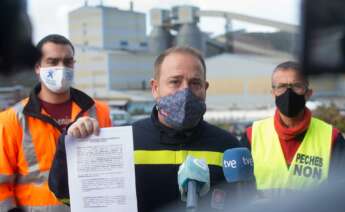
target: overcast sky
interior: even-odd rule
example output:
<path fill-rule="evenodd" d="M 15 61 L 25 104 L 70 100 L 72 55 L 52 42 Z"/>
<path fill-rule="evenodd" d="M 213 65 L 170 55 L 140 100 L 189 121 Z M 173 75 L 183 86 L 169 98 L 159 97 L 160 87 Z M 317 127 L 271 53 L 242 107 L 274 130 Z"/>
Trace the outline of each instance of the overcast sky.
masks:
<path fill-rule="evenodd" d="M 133 0 L 134 4 L 134 10 L 146 13 L 152 8 L 163 8 L 170 9 L 172 6 L 188 4 L 200 7 L 205 10 L 215 10 L 228 11 L 263 18 L 294 24 L 298 24 L 299 20 L 299 12 L 300 0 Z M 34 33 L 34 41 L 36 42 L 47 34 L 56 33 L 62 34 L 68 37 L 68 13 L 73 10 L 84 5 L 85 0 L 28 0 L 28 11 L 33 25 Z M 204 31 L 216 34 L 221 34 L 224 30 L 224 21 L 220 19 L 208 18 L 201 18 L 200 28 Z M 113 6 L 122 9 L 129 9 L 129 4 L 130 0 L 89 0 L 89 5 L 99 5 L 101 1 L 105 6 Z M 232 26 L 236 29 L 245 28 L 250 31 L 270 31 L 273 29 L 238 22 L 234 22 Z"/>

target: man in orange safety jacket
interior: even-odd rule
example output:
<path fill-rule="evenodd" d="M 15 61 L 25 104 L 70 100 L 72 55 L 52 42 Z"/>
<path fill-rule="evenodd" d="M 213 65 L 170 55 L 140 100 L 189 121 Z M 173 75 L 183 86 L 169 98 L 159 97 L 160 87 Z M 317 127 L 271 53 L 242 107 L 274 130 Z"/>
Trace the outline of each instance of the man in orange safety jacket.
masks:
<path fill-rule="evenodd" d="M 70 41 L 61 35 L 48 35 L 39 42 L 37 46 L 42 55 L 35 67 L 35 71 L 41 81 L 32 91 L 30 96 L 0 114 L 0 211 L 51 211 L 69 211 L 68 207 L 61 203 L 49 189 L 47 180 L 56 149 L 59 136 L 63 133 L 67 132 L 68 126 L 76 120 L 83 120 L 79 117 L 87 116 L 97 120 L 100 127 L 107 127 L 111 126 L 108 106 L 103 103 L 94 100 L 84 93 L 71 87 L 74 75 L 74 48 Z M 95 121 L 84 122 L 84 128 L 80 128 L 78 133 L 82 134 L 94 128 Z"/>

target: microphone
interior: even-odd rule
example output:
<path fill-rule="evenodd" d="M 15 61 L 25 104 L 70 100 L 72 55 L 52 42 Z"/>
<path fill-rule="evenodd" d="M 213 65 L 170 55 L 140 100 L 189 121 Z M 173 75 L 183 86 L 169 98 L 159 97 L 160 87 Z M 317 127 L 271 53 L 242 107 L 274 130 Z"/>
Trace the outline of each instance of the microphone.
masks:
<path fill-rule="evenodd" d="M 253 170 L 253 160 L 251 154 L 247 148 L 242 147 L 240 148 L 234 148 L 226 150 L 223 155 L 223 169 L 224 175 L 228 183 L 240 182 L 251 181 L 254 179 Z"/>
<path fill-rule="evenodd" d="M 189 155 L 188 155 L 184 163 L 181 164 L 178 171 L 178 181 L 179 189 L 181 193 L 181 199 L 186 202 L 186 211 L 196 211 L 198 204 L 198 196 L 202 196 L 206 195 L 210 188 L 210 175 L 208 166 L 203 159 L 197 159 Z"/>
<path fill-rule="evenodd" d="M 253 172 L 253 166 L 254 166 L 252 157 L 250 151 L 246 148 L 243 147 L 239 148 L 234 148 L 226 150 L 223 155 L 223 172 L 226 180 L 230 185 L 234 194 L 232 195 L 234 203 L 238 202 L 237 200 L 252 196 L 255 190 L 255 178 Z"/>

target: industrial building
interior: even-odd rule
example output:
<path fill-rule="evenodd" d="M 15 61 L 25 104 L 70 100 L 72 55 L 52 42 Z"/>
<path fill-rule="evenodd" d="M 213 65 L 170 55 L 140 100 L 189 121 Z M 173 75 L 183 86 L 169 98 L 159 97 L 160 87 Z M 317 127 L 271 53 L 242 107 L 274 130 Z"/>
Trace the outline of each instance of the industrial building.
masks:
<path fill-rule="evenodd" d="M 235 37 L 236 31 L 233 31 L 232 26 L 232 21 L 237 20 L 272 27 L 282 31 L 290 33 L 292 38 L 297 34 L 298 28 L 297 26 L 280 22 L 253 17 L 230 12 L 201 10 L 197 7 L 193 6 L 183 5 L 174 7 L 170 10 L 162 9 L 152 9 L 150 12 L 150 21 L 152 26 L 152 30 L 149 37 L 149 42 L 150 52 L 157 55 L 159 54 L 167 48 L 173 46 L 190 46 L 199 50 L 207 57 L 225 52 L 235 52 Z M 198 24 L 203 17 L 220 18 L 225 20 L 223 39 L 217 39 L 209 37 L 210 36 L 199 29 Z M 236 44 L 241 46 L 242 43 Z"/>
<path fill-rule="evenodd" d="M 150 22 L 152 29 L 148 36 L 146 29 L 146 15 L 135 11 L 103 6 L 90 6 L 86 5 L 71 12 L 69 16 L 69 28 L 70 38 L 76 47 L 76 59 L 75 86 L 96 98 L 106 100 L 113 107 L 127 110 L 132 113 L 150 112 L 153 102 L 149 85 L 153 70 L 153 65 L 155 57 L 166 49 L 175 46 L 189 46 L 199 49 L 206 58 L 207 72 L 207 78 L 210 84 L 207 96 L 208 110 L 226 110 L 238 108 L 269 108 L 274 105 L 270 92 L 271 87 L 270 82 L 271 73 L 276 65 L 287 60 L 293 59 L 293 46 L 294 40 L 298 34 L 298 26 L 222 11 L 205 11 L 193 6 L 175 6 L 171 10 L 154 8 L 150 12 Z M 315 90 L 316 96 L 340 96 L 345 90 L 342 78 L 336 79 L 336 83 L 330 82 L 326 78 L 322 80 L 311 80 L 311 85 Z M 201 31 L 198 25 L 204 16 L 225 19 L 224 35 L 212 37 Z M 276 28 L 279 32 L 270 34 L 248 33 L 241 31 L 233 31 L 231 27 L 232 19 Z"/>
<path fill-rule="evenodd" d="M 282 62 L 282 58 L 272 58 L 255 55 L 233 54 L 222 54 L 206 59 L 207 73 L 207 79 L 210 84 L 207 95 L 207 104 L 209 108 L 216 109 L 236 109 L 269 108 L 273 106 L 272 97 L 270 93 L 271 87 L 271 74 L 276 65 Z M 289 58 L 284 58 L 285 60 Z"/>
<path fill-rule="evenodd" d="M 149 81 L 151 77 L 153 56 L 148 53 L 148 46 L 146 32 L 146 27 L 145 14 L 132 11 L 125 11 L 114 8 L 106 7 L 102 6 L 92 7 L 86 5 L 74 11 L 69 14 L 69 26 L 70 38 L 76 47 L 76 70 L 75 74 L 76 78 L 75 85 L 90 95 L 97 98 L 103 96 L 110 91 L 133 90 L 147 90 L 149 85 Z M 118 97 L 117 93 L 114 98 Z"/>

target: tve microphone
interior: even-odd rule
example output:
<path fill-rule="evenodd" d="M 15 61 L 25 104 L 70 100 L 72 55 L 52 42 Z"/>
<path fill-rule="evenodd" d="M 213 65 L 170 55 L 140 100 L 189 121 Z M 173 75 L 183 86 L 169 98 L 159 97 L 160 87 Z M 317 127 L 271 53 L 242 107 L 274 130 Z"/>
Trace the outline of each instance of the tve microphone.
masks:
<path fill-rule="evenodd" d="M 240 182 L 251 181 L 254 179 L 253 170 L 253 160 L 251 155 L 248 149 L 244 148 L 240 147 L 242 148 L 235 148 L 229 149 L 224 152 L 223 159 L 223 169 L 224 175 L 228 183 Z"/>
<path fill-rule="evenodd" d="M 223 155 L 223 172 L 227 182 L 230 184 L 232 196 L 232 202 L 237 203 L 239 199 L 248 199 L 252 197 L 254 193 L 255 189 L 255 180 L 253 172 L 254 167 L 253 162 L 252 156 L 247 148 L 233 148 L 225 151 Z"/>
<path fill-rule="evenodd" d="M 186 161 L 180 165 L 178 172 L 178 181 L 179 189 L 181 193 L 181 199 L 186 202 L 186 207 L 187 211 L 196 211 L 198 203 L 198 195 L 203 196 L 209 191 L 210 187 L 210 175 L 208 166 L 205 161 L 201 159 L 197 159 L 191 156 L 187 156 Z"/>

